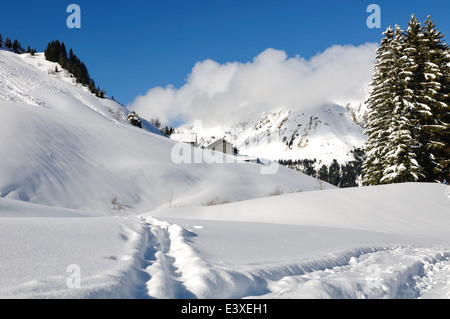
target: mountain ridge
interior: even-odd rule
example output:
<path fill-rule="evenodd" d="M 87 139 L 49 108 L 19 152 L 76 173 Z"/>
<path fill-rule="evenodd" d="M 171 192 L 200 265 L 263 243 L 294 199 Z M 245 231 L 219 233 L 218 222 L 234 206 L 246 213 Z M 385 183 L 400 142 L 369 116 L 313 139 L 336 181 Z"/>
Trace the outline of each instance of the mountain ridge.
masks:
<path fill-rule="evenodd" d="M 363 101 L 348 103 L 344 106 L 337 104 L 326 104 L 306 110 L 294 111 L 284 108 L 262 114 L 251 119 L 243 120 L 237 120 L 235 124 L 227 128 L 213 127 L 203 127 L 201 121 L 197 121 L 197 125 L 184 125 L 177 128 L 175 132 L 184 133 L 196 133 L 200 147 L 205 147 L 218 138 L 224 138 L 237 147 L 241 154 L 255 156 L 271 160 L 284 160 L 317 159 L 318 164 L 329 164 L 335 159 L 341 163 L 349 162 L 355 159 L 352 153 L 354 149 L 363 147 L 366 140 L 364 133 L 365 106 Z"/>

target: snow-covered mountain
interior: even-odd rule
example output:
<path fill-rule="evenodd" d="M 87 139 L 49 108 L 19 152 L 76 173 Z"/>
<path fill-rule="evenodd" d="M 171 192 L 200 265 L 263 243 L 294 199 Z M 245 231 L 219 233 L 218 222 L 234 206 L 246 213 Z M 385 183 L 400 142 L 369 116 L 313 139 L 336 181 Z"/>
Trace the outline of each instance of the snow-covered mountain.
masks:
<path fill-rule="evenodd" d="M 300 111 L 291 111 L 287 109 L 280 109 L 275 111 L 254 116 L 254 118 L 243 120 L 237 120 L 236 124 L 228 128 L 218 127 L 205 127 L 201 120 L 192 125 L 183 125 L 176 130 L 183 133 L 192 132 L 197 134 L 200 146 L 205 147 L 218 138 L 224 138 L 235 145 L 241 154 L 259 157 L 272 160 L 317 159 L 319 164 L 329 164 L 335 159 L 342 163 L 354 160 L 352 152 L 355 148 L 361 148 L 367 139 L 363 132 L 365 110 L 364 97 L 359 101 L 353 101 L 348 103 L 323 105 L 318 107 Z"/>

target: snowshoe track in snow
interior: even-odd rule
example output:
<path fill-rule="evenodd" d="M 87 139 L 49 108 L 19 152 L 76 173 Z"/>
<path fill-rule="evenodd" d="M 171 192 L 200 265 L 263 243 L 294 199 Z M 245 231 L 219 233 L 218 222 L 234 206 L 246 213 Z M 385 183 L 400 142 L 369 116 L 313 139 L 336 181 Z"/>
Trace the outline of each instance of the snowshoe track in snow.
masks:
<path fill-rule="evenodd" d="M 236 266 L 212 265 L 203 260 L 190 243 L 189 237 L 197 236 L 178 225 L 148 217 L 144 220 L 148 231 L 148 246 L 144 254 L 143 270 L 148 274 L 145 284 L 148 297 L 161 299 L 208 298 L 343 298 L 351 299 L 408 298 L 450 298 L 450 247 L 445 246 L 427 247 L 399 246 L 361 248 L 313 260 L 302 260 L 273 264 L 250 265 Z"/>
<path fill-rule="evenodd" d="M 319 270 L 307 272 L 303 274 L 286 276 L 278 280 L 268 281 L 268 287 L 271 293 L 258 296 L 265 298 L 300 298 L 315 299 L 319 298 L 346 299 L 379 299 L 446 298 L 450 297 L 450 274 L 449 247 L 438 247 L 434 249 L 417 247 L 392 247 L 387 249 L 383 249 L 350 257 L 347 263 Z M 428 295 L 427 290 L 432 285 L 440 285 L 440 290 L 432 289 L 433 295 Z"/>
<path fill-rule="evenodd" d="M 144 255 L 146 262 L 145 272 L 149 274 L 150 278 L 146 283 L 148 297 L 162 299 L 185 298 L 191 298 L 195 297 L 192 293 L 188 291 L 181 280 L 182 274 L 181 270 L 177 267 L 175 254 L 174 254 L 172 241 L 176 240 L 177 232 L 180 227 L 176 225 L 172 225 L 167 222 L 157 220 L 153 218 L 147 218 L 145 221 L 149 230 L 149 234 L 148 247 Z"/>

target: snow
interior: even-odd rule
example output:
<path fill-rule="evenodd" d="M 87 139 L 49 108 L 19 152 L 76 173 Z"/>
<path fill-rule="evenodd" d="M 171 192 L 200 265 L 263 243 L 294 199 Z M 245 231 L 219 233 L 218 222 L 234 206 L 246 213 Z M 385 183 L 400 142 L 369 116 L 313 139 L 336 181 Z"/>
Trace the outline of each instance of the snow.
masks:
<path fill-rule="evenodd" d="M 177 143 L 167 138 L 133 126 L 126 120 L 124 108 L 112 100 L 99 99 L 85 89 L 35 68 L 34 64 L 43 65 L 47 63 L 40 53 L 33 57 L 1 51 L 0 60 L 2 64 L 0 75 L 4 87 L 0 88 L 1 108 L 0 124 L 2 128 L 0 143 L 3 154 L 0 158 L 0 195 L 4 197 L 44 205 L 91 211 L 96 214 L 111 214 L 111 200 L 117 198 L 124 213 L 140 212 L 161 206 L 184 205 L 198 205 L 225 192 L 228 200 L 234 201 L 265 196 L 277 186 L 295 190 L 312 190 L 316 187 L 316 180 L 303 174 L 294 174 L 287 168 L 272 166 L 278 174 L 263 175 L 259 174 L 264 165 L 241 163 L 211 165 L 204 162 L 193 165 L 187 163 L 177 164 L 171 153 Z M 205 158 L 206 151 L 190 148 L 194 157 Z M 39 97 L 40 103 L 31 103 L 35 97 Z M 16 91 L 11 91 L 8 87 L 14 87 Z"/>
<path fill-rule="evenodd" d="M 281 166 L 272 174 L 262 174 L 261 168 L 270 166 L 254 163 L 175 163 L 172 152 L 177 143 L 161 135 L 147 123 L 149 131 L 132 126 L 126 119 L 127 110 L 112 100 L 97 98 L 72 81 L 69 74 L 49 74 L 47 70 L 55 67 L 38 53 L 34 58 L 0 50 L 0 254 L 0 298 L 368 298 L 448 298 L 450 291 L 448 283 L 450 267 L 450 204 L 449 189 L 446 185 L 413 183 L 341 189 Z M 217 197 L 230 203 L 211 206 L 201 205 Z M 203 158 L 207 151 L 189 147 L 194 158 Z M 283 190 L 283 195 L 267 196 L 277 188 Z"/>
<path fill-rule="evenodd" d="M 1 274 L 0 297 L 8 298 L 130 298 L 132 292 L 138 285 L 133 285 L 133 277 L 137 276 L 136 271 L 136 262 L 141 235 L 141 230 L 135 220 L 121 217 L 92 217 L 88 218 L 54 217 L 2 217 L 0 222 L 1 240 L 2 244 L 0 250 L 2 261 L 0 265 Z M 81 278 L 80 282 L 82 289 L 71 288 L 69 282 L 72 271 L 71 264 L 79 267 Z M 59 214 L 64 217 L 64 210 Z"/>
<path fill-rule="evenodd" d="M 424 278 L 423 267 L 430 264 L 441 269 L 449 266 L 448 234 L 447 227 L 450 217 L 448 209 L 449 202 L 445 194 L 445 185 L 405 184 L 342 190 L 330 190 L 322 192 L 321 201 L 317 202 L 317 192 L 299 193 L 229 204 L 218 207 L 162 209 L 140 216 L 154 228 L 162 219 L 174 245 L 164 250 L 169 257 L 178 277 L 195 297 L 206 298 L 416 298 L 422 295 Z M 422 192 L 431 199 L 432 204 L 419 199 Z M 440 297 L 447 297 L 441 292 Z"/>

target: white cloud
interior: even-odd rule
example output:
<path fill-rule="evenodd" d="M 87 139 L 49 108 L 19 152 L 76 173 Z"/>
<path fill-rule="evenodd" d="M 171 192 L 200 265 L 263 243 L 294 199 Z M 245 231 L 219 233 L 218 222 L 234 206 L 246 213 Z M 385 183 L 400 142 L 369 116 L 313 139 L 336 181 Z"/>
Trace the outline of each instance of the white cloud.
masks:
<path fill-rule="evenodd" d="M 205 126 L 222 124 L 226 125 L 249 118 L 253 114 L 258 116 L 262 113 L 281 108 L 296 110 L 320 106 L 325 103 L 357 99 L 361 94 L 361 90 L 370 83 L 377 44 L 369 43 L 359 46 L 333 46 L 308 60 L 298 56 L 289 58 L 283 50 L 267 49 L 248 63 L 235 62 L 220 64 L 210 59 L 196 63 L 187 79 L 186 84 L 178 89 L 171 86 L 151 88 L 144 96 L 140 96 L 129 106 L 129 110 L 134 110 L 143 117 L 148 119 L 157 117 L 165 124 L 180 121 L 191 123 L 197 119 L 202 120 Z"/>

